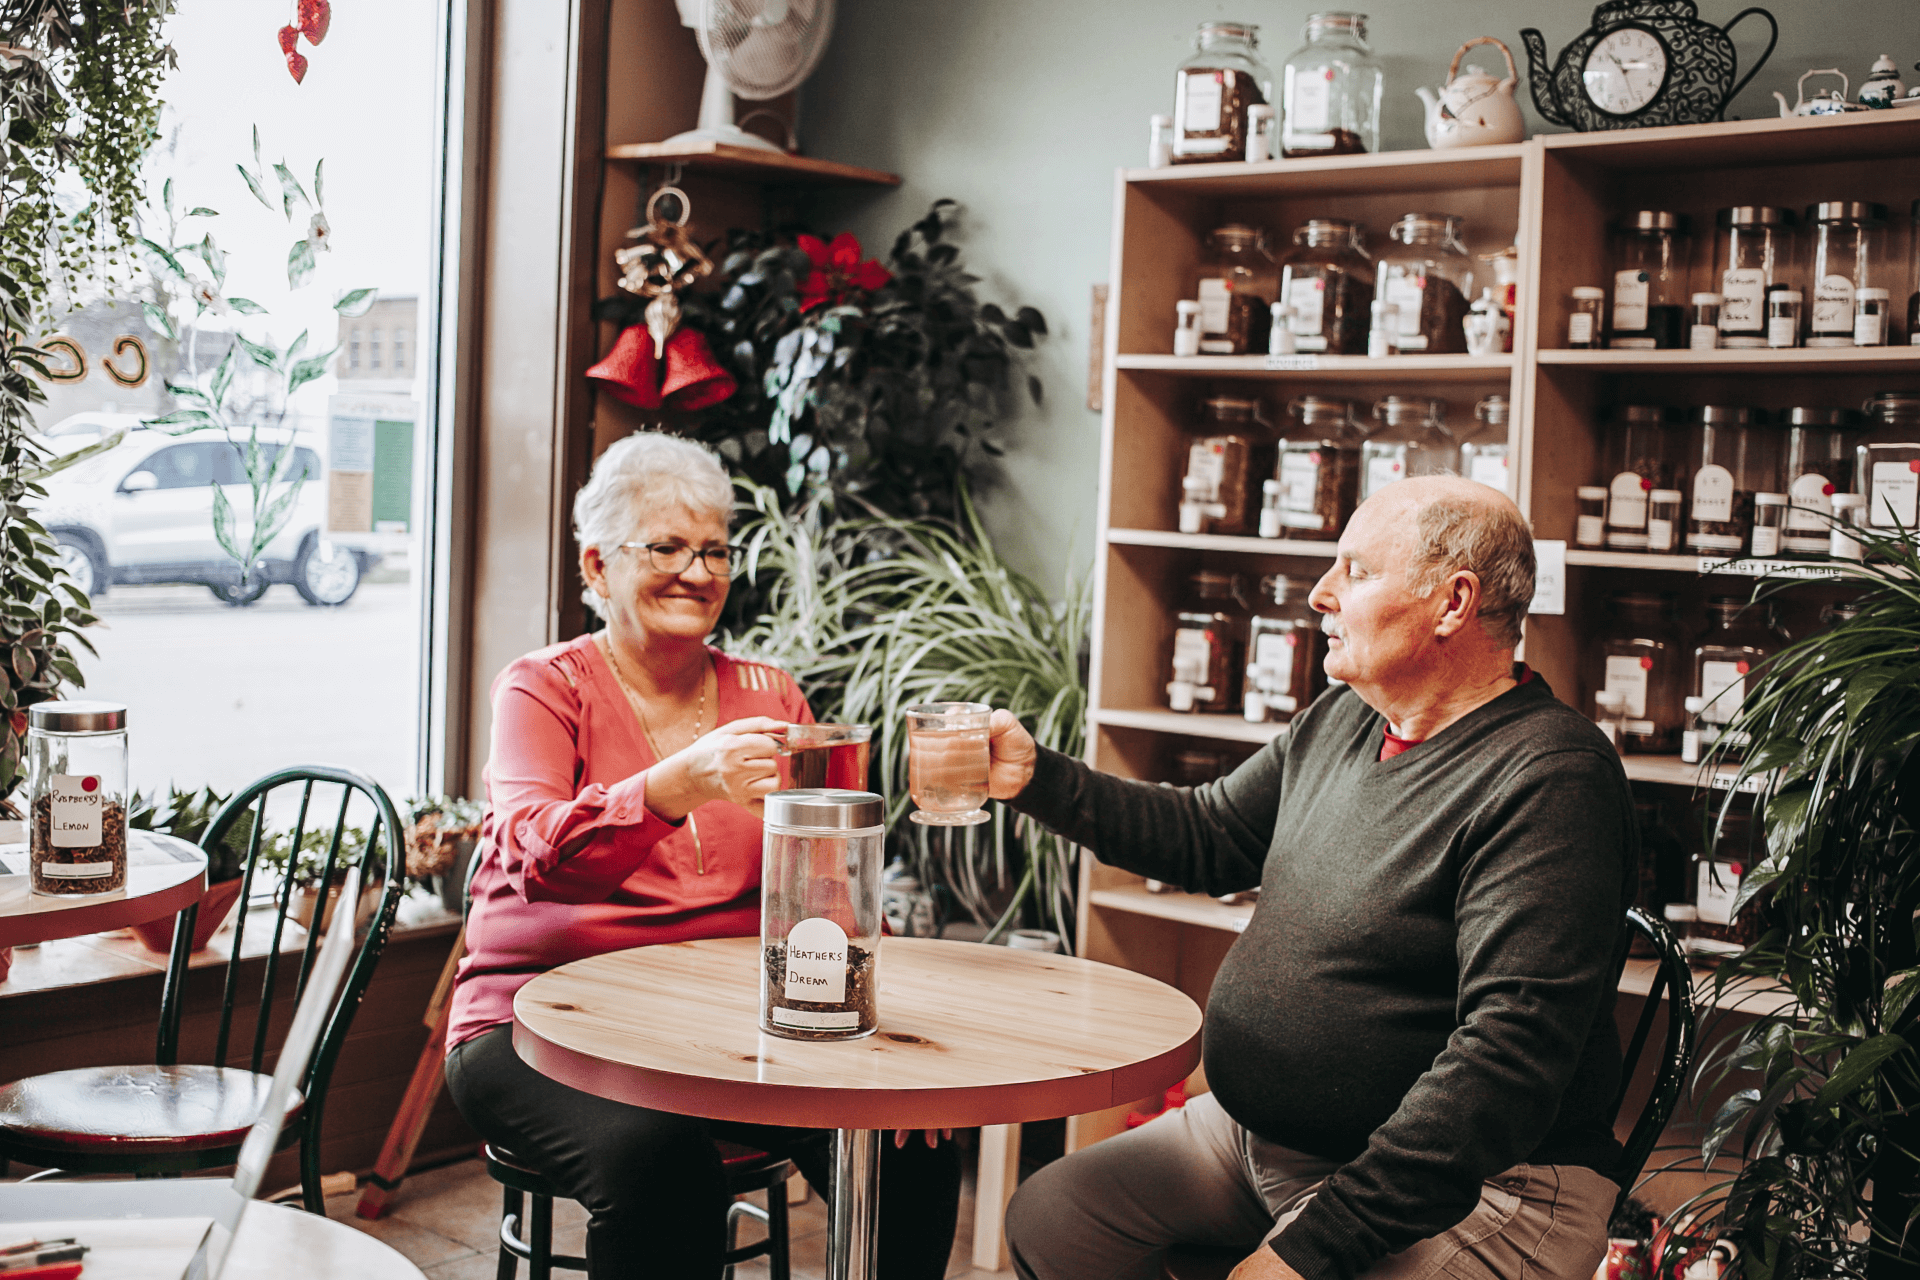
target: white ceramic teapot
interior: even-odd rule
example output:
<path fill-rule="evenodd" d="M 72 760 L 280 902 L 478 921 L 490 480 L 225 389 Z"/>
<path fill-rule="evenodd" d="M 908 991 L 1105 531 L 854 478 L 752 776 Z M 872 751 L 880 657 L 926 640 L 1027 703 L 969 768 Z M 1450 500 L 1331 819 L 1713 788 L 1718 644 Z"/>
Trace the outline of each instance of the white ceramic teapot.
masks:
<path fill-rule="evenodd" d="M 1517 70 L 1509 48 L 1495 37 L 1480 37 L 1468 41 L 1457 50 L 1449 69 L 1447 82 L 1438 93 L 1422 86 L 1415 91 L 1425 107 L 1425 133 L 1430 146 L 1437 149 L 1519 142 L 1525 137 L 1525 126 L 1514 94 L 1517 84 Z M 1509 73 L 1504 80 L 1479 69 L 1460 73 L 1460 60 L 1471 47 L 1489 43 L 1502 51 Z"/>

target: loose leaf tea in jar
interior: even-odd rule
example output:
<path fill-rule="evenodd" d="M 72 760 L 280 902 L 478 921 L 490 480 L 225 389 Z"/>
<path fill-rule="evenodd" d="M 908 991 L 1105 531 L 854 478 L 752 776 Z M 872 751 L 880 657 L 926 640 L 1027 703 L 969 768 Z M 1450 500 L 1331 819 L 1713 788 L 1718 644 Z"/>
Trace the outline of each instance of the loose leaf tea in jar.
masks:
<path fill-rule="evenodd" d="M 1322 396 L 1301 396 L 1288 404 L 1288 413 L 1295 421 L 1282 439 L 1276 473 L 1279 490 L 1270 527 L 1267 511 L 1262 512 L 1261 536 L 1320 541 L 1336 541 L 1358 502 L 1363 434 L 1354 423 L 1354 405 L 1346 400 Z"/>
<path fill-rule="evenodd" d="M 1313 219 L 1293 233 L 1294 248 L 1283 262 L 1281 285 L 1282 300 L 1294 309 L 1290 324 L 1298 351 L 1354 355 L 1366 355 L 1371 308 L 1374 297 L 1372 260 L 1365 253 L 1362 231 L 1355 222 L 1338 219 Z"/>
<path fill-rule="evenodd" d="M 1231 224 L 1215 229 L 1208 237 L 1209 259 L 1198 274 L 1194 293 L 1200 304 L 1199 349 L 1201 353 L 1243 355 L 1261 352 L 1267 349 L 1271 306 L 1277 285 L 1274 265 L 1262 232 L 1248 225 Z"/>
<path fill-rule="evenodd" d="M 1689 675 L 1673 617 L 1673 597 L 1664 593 L 1630 593 L 1609 597 L 1613 621 L 1599 642 L 1598 667 L 1589 680 L 1590 689 L 1623 695 L 1626 704 L 1619 744 L 1624 751 L 1670 752 L 1677 744 L 1683 717 L 1683 687 Z"/>
<path fill-rule="evenodd" d="M 1173 164 L 1245 160 L 1246 156 L 1248 107 L 1271 101 L 1272 73 L 1257 52 L 1257 25 L 1228 22 L 1202 23 L 1194 40 L 1196 52 L 1177 68 L 1172 155 Z"/>
<path fill-rule="evenodd" d="M 126 814 L 127 788 L 126 708 L 119 704 L 89 701 L 39 703 L 28 709 L 27 776 L 30 800 L 29 853 L 32 892 L 64 896 L 106 893 L 125 889 L 128 863 Z"/>
<path fill-rule="evenodd" d="M 1199 435 L 1190 442 L 1178 516 L 1180 533 L 1243 535 L 1252 531 L 1258 519 L 1254 476 L 1270 470 L 1273 461 L 1272 432 L 1260 418 L 1258 401 L 1228 396 L 1215 396 L 1206 400 Z"/>
<path fill-rule="evenodd" d="M 1706 405 L 1693 410 L 1689 446 L 1689 508 L 1686 549 L 1700 555 L 1735 558 L 1746 548 L 1752 531 L 1755 495 L 1779 490 L 1778 430 L 1764 424 L 1761 415 L 1747 407 Z"/>
<path fill-rule="evenodd" d="M 1613 408 L 1604 439 L 1601 482 L 1607 489 L 1606 546 L 1613 551 L 1648 552 L 1648 505 L 1650 492 L 1671 486 L 1673 469 L 1666 429 L 1670 414 L 1664 407 L 1649 405 L 1624 405 Z"/>
<path fill-rule="evenodd" d="M 1287 158 L 1340 155 L 1377 151 L 1379 146 L 1379 117 L 1384 78 L 1367 43 L 1366 15 L 1347 12 L 1311 13 L 1304 24 L 1305 45 L 1289 57 L 1283 67 L 1283 105 L 1280 140 L 1282 154 Z"/>
<path fill-rule="evenodd" d="M 1464 219 L 1444 213 L 1409 213 L 1400 218 L 1389 231 L 1390 245 L 1380 253 L 1375 298 L 1397 307 L 1397 328 L 1393 344 L 1398 351 L 1428 354 L 1458 354 L 1467 351 L 1463 321 L 1467 315 L 1473 280 L 1472 261 L 1458 238 Z"/>
<path fill-rule="evenodd" d="M 1235 575 L 1202 571 L 1190 577 L 1188 599 L 1175 615 L 1170 680 L 1167 687 L 1169 709 L 1178 712 L 1223 713 L 1233 710 L 1240 690 L 1240 674 L 1248 614 L 1239 597 L 1239 583 Z"/>
<path fill-rule="evenodd" d="M 1860 435 L 1861 414 L 1849 409 L 1823 406 L 1794 406 L 1782 414 L 1787 437 L 1786 464 L 1783 472 L 1789 504 L 1782 536 L 1781 554 L 1797 558 L 1823 558 L 1829 547 L 1834 495 L 1850 491 L 1855 462 L 1855 447 Z"/>
<path fill-rule="evenodd" d="M 884 803 L 881 796 L 861 790 L 799 789 L 774 793 L 765 799 L 763 835 L 761 1029 L 773 1035 L 802 1040 L 846 1040 L 867 1036 L 877 1029 L 877 968 L 881 926 L 881 888 L 885 857 Z"/>
<path fill-rule="evenodd" d="M 1628 214 L 1613 230 L 1614 281 L 1609 346 L 1618 349 L 1672 349 L 1686 346 L 1685 316 L 1688 299 L 1687 276 L 1689 221 L 1684 215 L 1658 210 L 1641 210 Z"/>

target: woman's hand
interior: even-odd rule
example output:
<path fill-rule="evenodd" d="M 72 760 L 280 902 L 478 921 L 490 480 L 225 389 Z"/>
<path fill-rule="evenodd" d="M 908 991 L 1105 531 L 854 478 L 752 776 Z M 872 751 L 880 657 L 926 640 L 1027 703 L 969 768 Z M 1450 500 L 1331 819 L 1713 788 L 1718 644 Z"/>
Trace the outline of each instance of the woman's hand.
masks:
<path fill-rule="evenodd" d="M 997 709 L 992 712 L 989 728 L 990 763 L 989 768 L 989 794 L 993 799 L 1008 800 L 1020 793 L 1032 778 L 1037 758 L 1037 749 L 1034 739 L 1009 710 Z"/>
<path fill-rule="evenodd" d="M 758 815 L 764 797 L 778 788 L 777 754 L 787 726 L 786 722 L 768 717 L 747 717 L 721 726 L 658 763 L 648 772 L 646 803 L 649 810 L 667 821 L 676 822 L 703 804 L 718 800 L 734 803 Z"/>

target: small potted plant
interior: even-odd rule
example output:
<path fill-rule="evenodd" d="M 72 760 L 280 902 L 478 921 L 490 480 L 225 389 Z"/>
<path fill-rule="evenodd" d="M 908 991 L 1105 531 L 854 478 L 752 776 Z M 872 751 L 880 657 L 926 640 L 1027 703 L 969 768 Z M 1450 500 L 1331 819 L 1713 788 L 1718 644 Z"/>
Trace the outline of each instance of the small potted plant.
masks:
<path fill-rule="evenodd" d="M 201 951 L 235 911 L 244 882 L 245 862 L 255 816 L 252 810 L 242 814 L 217 848 L 208 852 L 208 891 L 200 901 L 191 950 Z M 128 813 L 128 826 L 171 836 L 199 845 L 211 822 L 230 797 L 207 787 L 195 792 L 170 787 L 165 800 L 136 795 Z M 171 949 L 176 918 L 166 917 L 132 926 L 134 933 L 148 949 L 164 955 Z"/>
<path fill-rule="evenodd" d="M 405 808 L 407 875 L 430 886 L 450 912 L 461 914 L 468 866 L 479 839 L 485 806 L 479 801 L 443 795 L 413 798 Z"/>
<path fill-rule="evenodd" d="M 317 926 L 313 923 L 332 836 L 331 830 L 314 830 L 304 833 L 295 852 L 290 832 L 271 832 L 262 843 L 261 864 L 292 880 L 294 888 L 287 916 L 305 928 L 327 930 L 347 869 L 362 858 L 368 841 L 364 829 L 348 826 L 343 833 Z M 361 907 L 366 908 L 370 898 L 377 898 L 381 888 L 375 883 L 363 890 Z"/>

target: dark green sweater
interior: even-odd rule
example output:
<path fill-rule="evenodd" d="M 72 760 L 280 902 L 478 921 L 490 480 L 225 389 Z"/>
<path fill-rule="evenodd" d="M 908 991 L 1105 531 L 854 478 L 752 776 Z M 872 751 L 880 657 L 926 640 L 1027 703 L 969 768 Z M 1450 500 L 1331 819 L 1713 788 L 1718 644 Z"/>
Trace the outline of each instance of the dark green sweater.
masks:
<path fill-rule="evenodd" d="M 1533 678 L 1389 761 L 1378 760 L 1385 721 L 1345 687 L 1326 694 L 1234 774 L 1201 788 L 1180 789 L 1118 779 L 1048 751 L 1015 806 L 1120 867 L 1213 895 L 1261 885 L 1259 904 L 1216 975 L 1204 1027 L 1206 1077 L 1226 1112 L 1250 1130 L 1285 1147 L 1344 1163 L 1272 1247 L 1307 1280 L 1343 1278 L 1460 1222 L 1476 1204 L 1482 1181 L 1518 1163 L 1578 1165 L 1608 1173 L 1619 1153 L 1610 1129 L 1620 1056 L 1613 1020 L 1614 960 L 1638 846 L 1630 790 L 1617 756 L 1596 728 Z"/>

